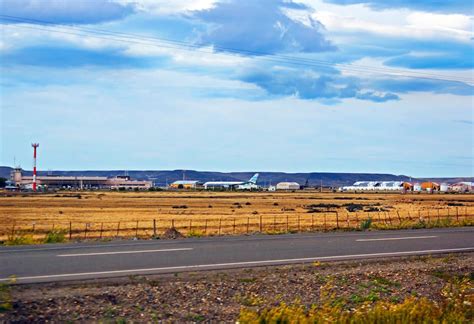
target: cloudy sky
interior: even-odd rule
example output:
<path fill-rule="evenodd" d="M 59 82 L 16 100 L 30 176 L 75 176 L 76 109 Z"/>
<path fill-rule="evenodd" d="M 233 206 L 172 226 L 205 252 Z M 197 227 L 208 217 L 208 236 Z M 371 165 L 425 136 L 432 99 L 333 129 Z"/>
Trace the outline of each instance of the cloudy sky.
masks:
<path fill-rule="evenodd" d="M 39 169 L 187 169 L 231 171 L 269 171 L 384 172 L 417 176 L 474 176 L 473 132 L 474 10 L 472 1 L 344 0 L 109 0 L 2 0 L 1 4 L 0 73 L 0 165 L 13 165 L 14 160 L 27 170 L 32 167 L 30 142 L 40 142 Z"/>

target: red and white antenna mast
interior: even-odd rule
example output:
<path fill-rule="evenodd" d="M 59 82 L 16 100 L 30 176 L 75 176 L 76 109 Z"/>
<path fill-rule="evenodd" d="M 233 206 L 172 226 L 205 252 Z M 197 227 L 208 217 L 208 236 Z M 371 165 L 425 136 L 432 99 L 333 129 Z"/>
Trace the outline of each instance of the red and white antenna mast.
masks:
<path fill-rule="evenodd" d="M 34 143 L 30 145 L 33 147 L 34 151 L 33 157 L 34 161 L 33 168 L 33 191 L 36 191 L 37 189 L 36 176 L 37 178 L 37 168 L 36 170 L 37 162 L 36 164 L 37 156 L 37 149 L 39 146 L 39 144 L 38 143 Z"/>

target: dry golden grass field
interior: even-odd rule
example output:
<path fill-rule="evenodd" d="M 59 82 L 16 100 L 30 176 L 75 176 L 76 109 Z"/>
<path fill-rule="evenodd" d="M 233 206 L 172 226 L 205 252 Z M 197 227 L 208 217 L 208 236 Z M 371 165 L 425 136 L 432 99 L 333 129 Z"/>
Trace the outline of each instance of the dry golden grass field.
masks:
<path fill-rule="evenodd" d="M 389 193 L 321 193 L 313 191 L 279 192 L 219 192 L 187 191 L 177 192 L 163 191 L 159 192 L 62 192 L 46 194 L 16 193 L 0 193 L 0 240 L 5 240 L 16 235 L 29 235 L 37 239 L 52 231 L 63 231 L 67 237 L 72 239 L 116 237 L 149 237 L 162 234 L 167 228 L 174 227 L 184 234 L 191 236 L 248 233 L 258 232 L 275 233 L 299 231 L 360 228 L 364 220 L 371 219 L 371 227 L 386 228 L 463 225 L 472 225 L 474 217 L 474 194 L 411 194 Z"/>

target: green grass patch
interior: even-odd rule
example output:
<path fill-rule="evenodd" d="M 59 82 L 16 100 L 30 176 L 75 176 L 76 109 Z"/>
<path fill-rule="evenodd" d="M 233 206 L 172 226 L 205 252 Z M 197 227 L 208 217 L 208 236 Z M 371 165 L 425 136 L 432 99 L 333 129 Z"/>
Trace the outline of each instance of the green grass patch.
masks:
<path fill-rule="evenodd" d="M 49 232 L 48 232 L 44 240 L 44 243 L 62 243 L 66 241 L 66 232 L 62 230 L 53 230 Z"/>

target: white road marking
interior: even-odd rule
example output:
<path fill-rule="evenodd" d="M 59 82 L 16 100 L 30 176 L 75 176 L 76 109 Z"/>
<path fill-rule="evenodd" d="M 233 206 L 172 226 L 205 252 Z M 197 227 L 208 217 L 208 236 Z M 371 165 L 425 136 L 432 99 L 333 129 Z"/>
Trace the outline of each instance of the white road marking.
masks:
<path fill-rule="evenodd" d="M 421 254 L 444 253 L 470 251 L 474 251 L 474 247 L 468 247 L 466 248 L 458 248 L 446 249 L 430 250 L 410 251 L 392 252 L 365 254 L 331 256 L 302 258 L 274 260 L 252 261 L 242 262 L 222 263 L 198 265 L 178 266 L 154 268 L 119 270 L 91 272 L 46 275 L 34 276 L 16 277 L 15 280 L 31 280 L 38 279 L 61 278 L 71 278 L 85 276 L 110 275 L 137 273 L 145 273 L 163 271 L 196 270 L 200 270 L 211 269 L 217 267 L 228 267 L 255 266 L 273 264 L 278 264 L 304 262 L 327 260 L 336 260 L 356 258 L 367 257 L 373 257 L 413 255 Z M 11 281 L 13 278 L 0 278 L 0 281 Z"/>
<path fill-rule="evenodd" d="M 382 238 L 364 239 L 358 239 L 355 241 L 359 242 L 378 241 L 398 240 L 402 240 L 419 239 L 425 239 L 436 238 L 439 236 L 414 236 L 410 237 L 398 237 Z"/>
<path fill-rule="evenodd" d="M 175 248 L 171 249 L 167 249 L 149 250 L 127 251 L 105 252 L 88 253 L 68 254 L 64 254 L 56 255 L 59 257 L 68 257 L 89 256 L 106 255 L 125 254 L 129 254 L 148 253 L 165 252 L 182 251 L 193 250 L 193 248 Z"/>

